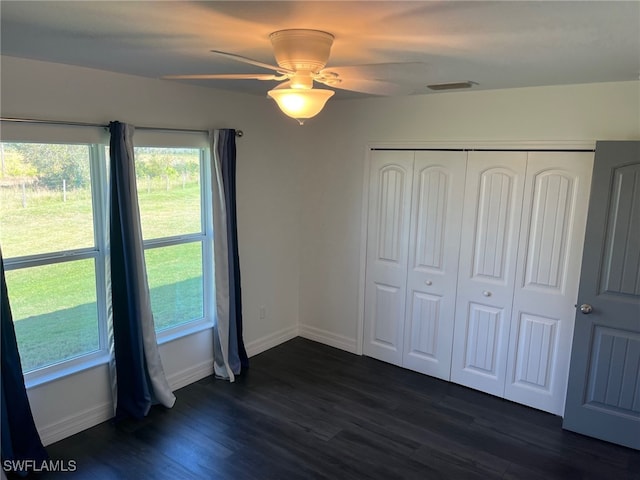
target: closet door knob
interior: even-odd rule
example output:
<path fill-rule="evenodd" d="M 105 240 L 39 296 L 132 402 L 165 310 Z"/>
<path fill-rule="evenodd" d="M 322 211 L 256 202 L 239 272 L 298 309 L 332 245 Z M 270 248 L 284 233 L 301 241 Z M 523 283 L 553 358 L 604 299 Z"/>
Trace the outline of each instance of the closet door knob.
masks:
<path fill-rule="evenodd" d="M 483 296 L 488 297 L 490 297 L 492 294 L 492 292 L 486 290 L 482 292 Z"/>
<path fill-rule="evenodd" d="M 430 286 L 432 285 L 432 281 L 431 280 L 427 280 L 423 283 L 425 283 L 425 285 Z"/>

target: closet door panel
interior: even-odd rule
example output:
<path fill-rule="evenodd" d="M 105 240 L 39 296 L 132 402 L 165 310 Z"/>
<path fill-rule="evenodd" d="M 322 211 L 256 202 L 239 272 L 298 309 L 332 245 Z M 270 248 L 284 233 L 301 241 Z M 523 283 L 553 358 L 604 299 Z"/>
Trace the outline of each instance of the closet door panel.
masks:
<path fill-rule="evenodd" d="M 529 152 L 520 235 L 518 261 L 505 389 L 505 398 L 556 414 L 562 414 L 564 406 L 578 286 L 593 162 L 593 152 Z"/>
<path fill-rule="evenodd" d="M 450 379 L 451 351 L 453 332 L 463 194 L 467 156 L 465 152 L 431 151 L 417 151 L 415 156 L 408 264 L 405 331 L 403 365 L 408 368 L 446 380 Z"/>
<path fill-rule="evenodd" d="M 468 158 L 462 227 L 451 376 L 452 381 L 502 397 L 504 388 L 518 245 L 518 235 L 521 219 L 521 209 L 527 158 L 526 152 L 470 152 Z"/>
<path fill-rule="evenodd" d="M 367 256 L 365 279 L 365 303 L 364 354 L 397 365 L 402 365 L 403 348 L 409 227 L 410 223 L 411 190 L 413 174 L 413 152 L 399 151 L 373 151 L 370 167 L 370 184 L 368 207 Z"/>

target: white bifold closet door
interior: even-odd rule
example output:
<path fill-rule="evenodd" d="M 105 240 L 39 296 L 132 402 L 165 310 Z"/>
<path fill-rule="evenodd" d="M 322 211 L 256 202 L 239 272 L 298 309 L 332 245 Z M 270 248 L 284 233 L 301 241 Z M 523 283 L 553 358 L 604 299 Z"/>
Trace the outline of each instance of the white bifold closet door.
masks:
<path fill-rule="evenodd" d="M 560 415 L 564 410 L 575 317 L 575 304 L 577 300 L 594 155 L 590 152 L 529 152 L 520 234 L 504 397 L 514 401 Z"/>
<path fill-rule="evenodd" d="M 370 167 L 369 208 L 367 236 L 364 339 L 363 350 L 366 355 L 397 365 L 402 366 L 407 273 L 408 243 L 410 220 L 411 192 L 413 173 L 414 151 L 374 151 L 372 155 Z"/>
<path fill-rule="evenodd" d="M 451 380 L 464 385 L 556 414 L 563 414 L 578 285 L 593 161 L 593 153 L 586 152 L 470 152 L 467 176 L 456 312 Z"/>
<path fill-rule="evenodd" d="M 466 166 L 466 152 L 442 151 L 417 151 L 415 155 L 412 208 L 409 242 L 403 366 L 435 377 L 450 380 L 451 353 L 454 325 L 454 318 L 462 210 L 462 203 Z"/>
<path fill-rule="evenodd" d="M 469 152 L 469 158 L 466 179 L 457 299 L 451 380 L 458 383 L 492 394 L 502 396 L 504 392 L 510 326 L 518 247 L 518 232 L 521 220 L 522 204 L 527 161 L 527 152 Z"/>
<path fill-rule="evenodd" d="M 576 302 L 593 160 L 592 152 L 450 151 L 373 151 L 370 159 L 364 318 L 364 353 L 369 356 L 557 414 L 563 413 Z"/>
<path fill-rule="evenodd" d="M 365 300 L 365 330 L 364 353 L 375 358 L 444 379 L 449 379 L 459 245 L 466 158 L 466 152 L 440 151 L 373 151 L 370 165 Z"/>

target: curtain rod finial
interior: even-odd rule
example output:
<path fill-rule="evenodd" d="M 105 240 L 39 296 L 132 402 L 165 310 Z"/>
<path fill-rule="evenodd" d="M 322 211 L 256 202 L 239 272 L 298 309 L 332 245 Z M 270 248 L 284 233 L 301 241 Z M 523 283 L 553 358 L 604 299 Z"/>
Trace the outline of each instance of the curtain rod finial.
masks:
<path fill-rule="evenodd" d="M 236 136 L 239 137 L 243 137 L 244 134 L 242 130 L 236 130 Z"/>

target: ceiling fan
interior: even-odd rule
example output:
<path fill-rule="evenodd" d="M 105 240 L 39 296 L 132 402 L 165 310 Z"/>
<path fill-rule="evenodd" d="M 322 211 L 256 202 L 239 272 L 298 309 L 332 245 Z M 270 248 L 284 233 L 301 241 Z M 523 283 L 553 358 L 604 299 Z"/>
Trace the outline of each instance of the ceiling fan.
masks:
<path fill-rule="evenodd" d="M 311 118 L 320 112 L 329 98 L 334 94 L 333 90 L 312 88 L 315 82 L 335 88 L 377 95 L 394 95 L 411 92 L 407 90 L 407 86 L 376 78 L 374 71 L 376 67 L 385 67 L 410 64 L 383 64 L 326 68 L 334 38 L 332 34 L 323 31 L 307 29 L 287 29 L 270 33 L 270 38 L 278 67 L 236 54 L 215 50 L 210 51 L 217 55 L 270 70 L 276 73 L 270 74 L 217 74 L 171 75 L 164 76 L 165 79 L 185 79 L 198 80 L 221 79 L 249 79 L 282 82 L 268 93 L 285 114 L 297 120 L 302 125 L 305 119 Z"/>

